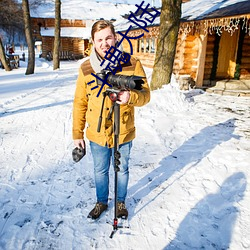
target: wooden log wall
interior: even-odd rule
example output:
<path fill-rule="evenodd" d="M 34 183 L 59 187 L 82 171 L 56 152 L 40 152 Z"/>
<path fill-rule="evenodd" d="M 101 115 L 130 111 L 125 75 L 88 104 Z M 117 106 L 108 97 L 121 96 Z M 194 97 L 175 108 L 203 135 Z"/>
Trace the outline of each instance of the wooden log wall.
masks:
<path fill-rule="evenodd" d="M 204 80 L 209 83 L 206 84 L 209 84 L 210 79 L 212 71 L 213 65 L 214 50 L 215 44 L 215 34 L 212 35 L 208 34 L 207 41 L 206 57 L 205 62 L 204 72 L 204 76 L 203 80 Z"/>
<path fill-rule="evenodd" d="M 88 46 L 88 40 L 84 40 L 76 38 L 61 38 L 60 52 L 61 51 L 68 51 L 72 53 L 77 57 L 80 58 L 84 56 L 84 51 Z M 53 51 L 54 41 L 54 37 L 42 37 L 42 57 L 45 59 L 48 53 Z"/>
<path fill-rule="evenodd" d="M 74 38 L 73 41 L 73 50 L 72 50 L 74 55 L 84 55 L 84 51 L 88 48 L 89 40 L 86 39 L 84 40 L 78 38 Z"/>
<path fill-rule="evenodd" d="M 61 38 L 60 51 L 68 51 L 73 52 L 73 39 L 71 38 Z"/>
<path fill-rule="evenodd" d="M 46 36 L 42 37 L 42 57 L 45 58 L 46 58 L 46 57 L 48 53 L 48 52 L 52 52 L 53 51 L 53 47 L 54 39 L 53 37 L 44 37 Z"/>
<path fill-rule="evenodd" d="M 144 37 L 140 39 L 136 39 L 130 40 L 133 48 L 133 55 L 140 60 L 142 64 L 146 67 L 152 68 L 154 64 L 155 54 L 155 49 L 153 50 L 151 49 L 152 47 L 151 43 L 155 42 L 154 43 L 156 49 L 157 39 L 158 38 L 151 38 L 144 36 Z M 130 45 L 129 45 L 128 41 L 124 39 L 122 44 L 123 46 L 123 50 L 126 52 L 131 53 Z M 147 50 L 141 49 L 147 47 L 147 45 L 149 45 Z"/>
<path fill-rule="evenodd" d="M 250 79 L 250 36 L 246 34 L 244 37 L 244 39 L 242 49 L 242 55 L 240 69 L 240 79 Z"/>
<path fill-rule="evenodd" d="M 174 62 L 173 73 L 177 75 L 177 76 L 184 75 L 189 75 L 193 80 L 196 79 L 197 69 L 197 61 L 199 50 L 198 41 L 198 37 L 194 35 L 190 35 L 184 36 L 180 33 L 178 37 L 177 44 L 175 58 Z"/>
<path fill-rule="evenodd" d="M 39 27 L 47 28 L 50 27 L 54 27 L 55 23 L 55 22 L 54 18 L 31 18 L 32 25 L 34 29 L 39 29 Z M 76 20 L 66 19 L 62 19 L 61 22 L 61 27 L 86 27 L 86 21 L 84 20 Z"/>
<path fill-rule="evenodd" d="M 142 30 L 133 30 L 128 33 L 129 38 L 130 37 L 136 37 L 141 34 L 144 33 L 143 37 L 139 39 L 130 39 L 133 49 L 133 55 L 140 60 L 142 64 L 146 67 L 152 68 L 154 64 L 156 50 L 157 48 L 158 37 L 159 31 L 159 27 L 155 26 L 157 27 L 150 27 L 148 28 L 149 32 L 146 32 Z M 131 53 L 131 49 L 129 44 L 127 40 L 125 38 L 122 43 L 123 48 L 125 52 Z M 122 37 L 118 35 L 118 39 L 119 41 Z"/>
<path fill-rule="evenodd" d="M 179 72 L 183 67 L 184 60 L 182 51 L 184 50 L 185 42 L 185 36 L 183 35 L 179 35 L 177 41 L 175 57 L 173 68 L 173 73 L 177 75 L 179 75 Z"/>

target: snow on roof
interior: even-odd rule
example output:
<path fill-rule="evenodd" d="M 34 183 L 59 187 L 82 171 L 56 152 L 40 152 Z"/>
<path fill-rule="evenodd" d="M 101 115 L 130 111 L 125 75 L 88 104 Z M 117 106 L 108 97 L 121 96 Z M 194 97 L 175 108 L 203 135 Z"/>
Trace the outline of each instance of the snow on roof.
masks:
<path fill-rule="evenodd" d="M 250 1 L 248 0 L 202 0 L 204 1 L 198 0 L 192 0 L 188 2 L 183 4 L 182 5 L 182 20 L 187 21 L 199 20 L 204 19 L 223 17 L 228 16 L 239 15 L 243 14 L 250 13 Z M 212 13 L 217 13 L 217 15 L 213 15 Z M 230 10 L 232 11 L 225 11 L 227 10 L 231 9 Z"/>
<path fill-rule="evenodd" d="M 250 13 L 250 0 L 192 0 L 182 4 L 182 15 L 181 17 L 182 21 L 191 21 L 205 19 L 209 19 L 221 17 L 238 15 Z M 121 18 L 114 22 L 115 27 L 117 31 L 124 31 L 128 29 L 131 24 L 133 28 L 137 28 L 137 26 L 125 18 Z M 153 25 L 160 25 L 160 15 L 154 21 Z"/>
<path fill-rule="evenodd" d="M 88 39 L 90 38 L 91 28 L 87 27 L 88 28 L 80 27 L 61 27 L 61 37 L 76 37 L 84 39 Z M 45 28 L 47 29 L 41 28 L 41 35 L 44 36 L 54 36 L 54 28 Z"/>
<path fill-rule="evenodd" d="M 116 31 L 126 31 L 131 24 L 133 28 L 139 27 L 121 16 L 127 15 L 131 12 L 135 12 L 137 8 L 135 5 L 127 4 L 118 4 L 107 2 L 97 2 L 90 0 L 74 0 L 70 1 L 66 0 L 62 0 L 61 9 L 61 16 L 63 19 L 96 20 L 101 18 L 108 19 L 117 19 L 114 23 Z M 250 0 L 192 0 L 182 4 L 182 15 L 181 17 L 182 21 L 189 21 L 213 18 L 225 16 L 245 14 L 250 12 Z M 31 10 L 31 16 L 33 17 L 54 18 L 54 2 L 48 1 L 47 3 L 42 5 L 37 10 Z M 62 28 L 61 35 L 69 37 L 79 37 L 88 38 L 86 33 L 91 31 L 78 28 Z M 54 29 L 42 30 L 42 35 L 47 36 L 52 36 Z M 160 15 L 154 20 L 153 25 L 159 25 L 160 21 Z"/>
<path fill-rule="evenodd" d="M 84 0 L 86 1 L 78 0 L 71 0 L 73 1 L 65 0 L 61 0 L 62 4 L 61 5 L 61 19 L 69 19 L 76 20 L 74 19 L 85 20 L 92 19 L 96 20 L 102 18 L 110 20 L 119 18 L 123 15 L 130 12 L 131 10 L 135 9 L 135 5 L 127 4 L 118 4 L 107 2 L 96 2 L 92 0 Z M 55 11 L 55 5 L 52 1 L 48 1 L 44 4 L 43 4 L 36 9 L 30 10 L 31 17 L 50 18 L 54 18 L 55 16 L 54 9 Z"/>

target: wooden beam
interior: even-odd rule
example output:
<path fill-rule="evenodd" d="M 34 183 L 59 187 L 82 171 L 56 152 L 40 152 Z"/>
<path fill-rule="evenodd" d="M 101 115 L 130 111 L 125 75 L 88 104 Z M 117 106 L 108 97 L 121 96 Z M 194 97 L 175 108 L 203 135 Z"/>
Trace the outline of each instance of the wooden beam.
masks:
<path fill-rule="evenodd" d="M 195 82 L 197 87 L 202 87 L 203 83 L 204 71 L 206 55 L 207 39 L 208 36 L 205 36 L 204 34 L 200 34 L 202 35 L 199 35 L 199 49 L 198 62 Z"/>

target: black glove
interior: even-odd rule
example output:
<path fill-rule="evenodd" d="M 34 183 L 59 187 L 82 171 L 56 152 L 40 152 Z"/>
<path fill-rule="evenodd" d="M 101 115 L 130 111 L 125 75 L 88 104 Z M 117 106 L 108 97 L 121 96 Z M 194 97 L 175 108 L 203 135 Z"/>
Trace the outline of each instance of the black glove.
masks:
<path fill-rule="evenodd" d="M 80 145 L 80 147 L 76 147 L 72 152 L 72 156 L 74 161 L 77 162 L 78 162 L 84 157 L 86 153 L 86 149 L 81 147 Z"/>

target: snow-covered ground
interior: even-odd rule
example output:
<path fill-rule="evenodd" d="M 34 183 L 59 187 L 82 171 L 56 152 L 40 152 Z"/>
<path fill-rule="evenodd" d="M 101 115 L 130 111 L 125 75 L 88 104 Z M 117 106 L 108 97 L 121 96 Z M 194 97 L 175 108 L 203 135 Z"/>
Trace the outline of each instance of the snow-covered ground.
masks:
<path fill-rule="evenodd" d="M 6 250 L 29 249 L 85 250 L 94 249 L 158 250 L 193 249 L 250 249 L 250 194 L 249 190 L 250 176 L 250 98 L 232 97 L 208 94 L 199 90 L 179 91 L 173 78 L 172 84 L 152 92 L 151 101 L 148 105 L 136 109 L 137 138 L 134 140 L 130 164 L 130 177 L 127 201 L 129 216 L 128 222 L 129 228 L 120 228 L 112 239 L 108 238 L 111 232 L 114 215 L 113 206 L 113 170 L 111 169 L 110 198 L 109 209 L 98 222 L 91 223 L 85 218 L 96 202 L 91 154 L 87 143 L 87 154 L 78 164 L 72 161 L 71 153 L 74 146 L 71 139 L 72 103 L 77 75 L 81 61 L 61 62 L 61 69 L 53 71 L 51 63 L 37 57 L 35 75 L 24 76 L 26 64 L 21 61 L 21 67 L 8 72 L 0 69 L 0 249 Z M 151 70 L 145 69 L 150 80 Z"/>

